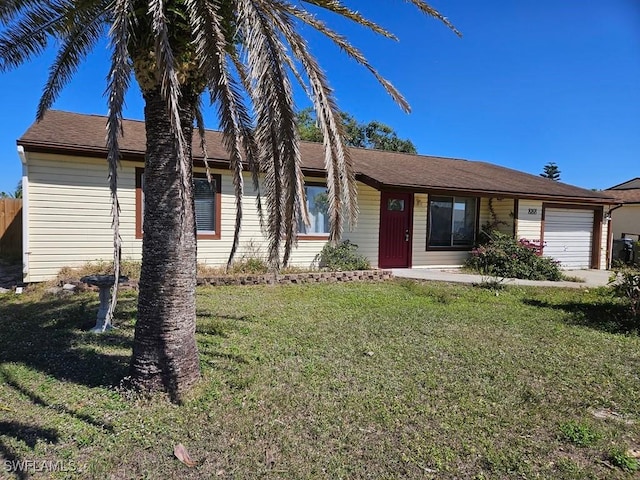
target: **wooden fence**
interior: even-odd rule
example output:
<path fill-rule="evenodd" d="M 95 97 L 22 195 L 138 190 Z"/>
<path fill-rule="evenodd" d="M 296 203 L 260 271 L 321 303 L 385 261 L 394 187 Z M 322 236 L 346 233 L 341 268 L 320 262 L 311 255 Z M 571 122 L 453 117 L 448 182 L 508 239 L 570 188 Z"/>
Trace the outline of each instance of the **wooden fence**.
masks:
<path fill-rule="evenodd" d="M 22 253 L 22 199 L 0 199 L 0 257 L 20 258 Z"/>

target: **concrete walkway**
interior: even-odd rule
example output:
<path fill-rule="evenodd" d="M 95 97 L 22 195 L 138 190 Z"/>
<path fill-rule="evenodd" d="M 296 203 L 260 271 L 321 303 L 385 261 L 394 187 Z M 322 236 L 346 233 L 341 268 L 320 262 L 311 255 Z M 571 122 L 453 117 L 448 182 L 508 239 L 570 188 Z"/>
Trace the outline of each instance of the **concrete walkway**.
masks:
<path fill-rule="evenodd" d="M 464 273 L 455 268 L 439 269 L 420 268 L 404 269 L 390 269 L 395 277 L 402 278 L 471 284 L 477 284 L 489 280 L 493 280 L 493 277 Z M 574 288 L 588 288 L 606 286 L 612 272 L 605 270 L 572 270 L 563 272 L 568 276 L 580 278 L 585 282 L 551 281 L 539 281 L 515 279 L 505 279 L 504 284 L 509 285 L 519 285 Z"/>

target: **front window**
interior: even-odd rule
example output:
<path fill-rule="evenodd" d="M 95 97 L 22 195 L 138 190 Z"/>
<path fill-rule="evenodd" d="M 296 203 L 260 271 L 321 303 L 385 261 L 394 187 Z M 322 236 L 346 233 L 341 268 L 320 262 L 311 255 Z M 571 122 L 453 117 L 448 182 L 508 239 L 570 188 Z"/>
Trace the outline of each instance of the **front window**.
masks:
<path fill-rule="evenodd" d="M 216 232 L 216 199 L 217 183 L 214 177 L 210 185 L 206 178 L 196 178 L 194 180 L 194 194 L 196 221 L 197 229 L 198 233 L 213 234 Z"/>
<path fill-rule="evenodd" d="M 307 208 L 309 213 L 310 225 L 306 226 L 302 222 L 299 228 L 300 235 L 325 236 L 329 234 L 329 226 L 328 203 L 327 188 L 323 185 L 305 185 L 305 192 L 307 204 Z"/>
<path fill-rule="evenodd" d="M 477 199 L 469 197 L 446 197 L 430 196 L 429 203 L 429 226 L 428 247 L 470 247 L 474 245 L 477 206 Z"/>
<path fill-rule="evenodd" d="M 220 209 L 221 196 L 220 189 L 221 175 L 212 175 L 212 180 L 211 185 L 203 174 L 194 174 L 193 183 L 197 235 L 199 239 L 220 239 Z M 144 189 L 145 181 L 143 169 L 136 169 L 136 238 L 142 238 L 143 234 L 142 230 L 144 214 Z"/>

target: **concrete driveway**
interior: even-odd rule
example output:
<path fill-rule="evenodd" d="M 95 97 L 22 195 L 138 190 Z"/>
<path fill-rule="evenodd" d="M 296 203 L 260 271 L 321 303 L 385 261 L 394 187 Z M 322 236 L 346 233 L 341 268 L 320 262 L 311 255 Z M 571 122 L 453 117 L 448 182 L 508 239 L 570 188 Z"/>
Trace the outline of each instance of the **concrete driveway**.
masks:
<path fill-rule="evenodd" d="M 391 269 L 395 277 L 422 280 L 427 280 L 471 284 L 476 284 L 488 280 L 492 280 L 492 277 L 465 273 L 456 268 L 442 269 L 416 268 L 407 269 L 403 268 Z M 551 281 L 539 281 L 515 279 L 506 279 L 503 284 L 512 285 L 547 286 L 554 287 L 577 288 L 588 288 L 606 286 L 612 272 L 605 270 L 571 270 L 563 272 L 567 275 L 583 279 L 585 282 Z"/>

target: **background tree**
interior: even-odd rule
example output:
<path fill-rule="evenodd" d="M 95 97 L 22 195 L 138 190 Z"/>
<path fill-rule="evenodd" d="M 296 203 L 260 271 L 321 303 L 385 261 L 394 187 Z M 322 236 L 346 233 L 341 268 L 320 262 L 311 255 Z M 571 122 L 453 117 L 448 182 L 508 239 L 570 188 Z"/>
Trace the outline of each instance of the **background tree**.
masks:
<path fill-rule="evenodd" d="M 13 193 L 9 193 L 5 192 L 4 191 L 0 192 L 0 198 L 15 198 L 17 199 L 22 198 L 22 180 L 20 180 L 17 185 L 16 189 Z"/>
<path fill-rule="evenodd" d="M 342 111 L 340 114 L 343 125 L 347 145 L 355 147 L 410 153 L 418 153 L 415 145 L 408 139 L 400 139 L 392 128 L 378 121 L 372 121 L 366 124 L 358 122 L 353 116 Z M 309 107 L 300 111 L 296 114 L 296 121 L 301 140 L 322 142 L 323 137 L 312 108 Z"/>
<path fill-rule="evenodd" d="M 555 181 L 559 181 L 561 172 L 555 162 L 548 162 L 544 167 L 543 172 L 539 175 L 542 177 L 551 179 Z"/>
<path fill-rule="evenodd" d="M 58 48 L 36 114 L 41 119 L 90 52 L 107 37 L 111 56 L 106 92 L 108 110 L 106 143 L 114 230 L 114 270 L 117 278 L 120 267 L 119 205 L 117 191 L 124 97 L 134 77 L 144 98 L 146 141 L 142 265 L 139 285 L 138 310 L 130 372 L 132 384 L 140 389 L 166 391 L 176 400 L 200 378 L 195 335 L 196 240 L 192 166 L 192 139 L 195 124 L 206 161 L 201 101 L 205 94 L 217 111 L 230 161 L 236 202 L 236 225 L 231 255 L 237 246 L 242 215 L 243 161 L 251 167 L 255 191 L 260 175 L 264 194 L 258 205 L 260 213 L 266 209 L 263 225 L 269 244 L 269 261 L 274 268 L 287 263 L 300 220 L 308 224 L 295 118 L 292 81 L 299 80 L 310 94 L 325 149 L 331 242 L 340 238 L 344 222 L 357 216 L 355 182 L 340 115 L 327 79 L 300 32 L 303 26 L 315 29 L 335 43 L 346 54 L 371 72 L 400 106 L 408 111 L 408 104 L 395 88 L 377 73 L 362 54 L 303 5 L 308 4 L 334 13 L 385 37 L 395 38 L 391 33 L 335 0 L 310 0 L 299 2 L 284 0 L 108 0 L 60 1 L 10 0 L 0 2 L 0 72 L 10 70 L 44 53 L 49 45 Z M 436 18 L 458 33 L 448 20 L 422 0 L 408 0 L 424 14 Z M 108 316 L 112 316 L 118 291 L 116 280 Z"/>
<path fill-rule="evenodd" d="M 23 189 L 22 180 L 20 180 L 17 185 L 14 193 L 14 197 L 17 198 L 22 198 L 23 196 Z"/>

